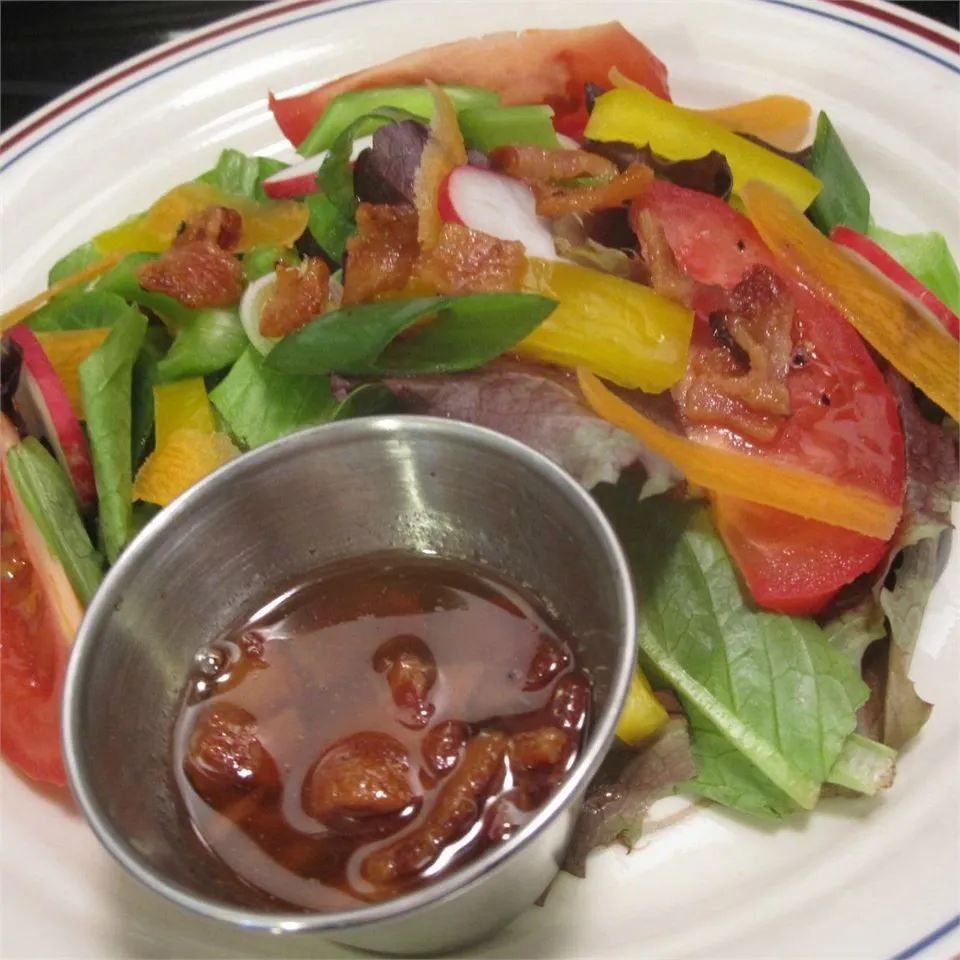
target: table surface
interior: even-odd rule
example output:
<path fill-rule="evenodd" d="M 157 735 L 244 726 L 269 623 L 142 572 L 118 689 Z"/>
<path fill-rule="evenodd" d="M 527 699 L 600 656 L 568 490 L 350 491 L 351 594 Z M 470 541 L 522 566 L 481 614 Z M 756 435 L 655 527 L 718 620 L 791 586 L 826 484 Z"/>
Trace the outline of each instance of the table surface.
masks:
<path fill-rule="evenodd" d="M 85 0 L 81 2 L 54 2 L 50 0 L 9 0 L 0 4 L 0 129 L 4 129 L 86 79 L 128 58 L 190 30 L 259 5 L 261 0 L 113 0 Z M 934 0 L 930 2 L 906 2 L 898 4 L 957 28 L 960 23 L 960 4 L 955 0 Z"/>

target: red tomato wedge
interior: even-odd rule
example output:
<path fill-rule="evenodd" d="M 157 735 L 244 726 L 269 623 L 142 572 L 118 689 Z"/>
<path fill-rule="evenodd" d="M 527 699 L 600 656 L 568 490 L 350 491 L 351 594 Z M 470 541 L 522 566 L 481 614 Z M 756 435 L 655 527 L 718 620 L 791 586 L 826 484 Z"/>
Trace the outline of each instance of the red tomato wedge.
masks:
<path fill-rule="evenodd" d="M 29 778 L 62 787 L 66 782 L 60 743 L 61 694 L 70 648 L 83 612 L 59 562 L 50 553 L 39 530 L 17 495 L 6 467 L 6 452 L 20 439 L 5 416 L 0 421 L 0 454 L 4 458 L 0 476 L 0 525 L 2 540 L 2 579 L 0 589 L 0 749 L 7 760 Z"/>
<path fill-rule="evenodd" d="M 270 94 L 270 107 L 281 130 L 294 145 L 299 145 L 333 98 L 351 91 L 389 86 L 421 84 L 428 79 L 440 84 L 458 84 L 481 87 L 498 92 L 505 105 L 548 103 L 559 113 L 575 113 L 584 105 L 584 84 L 589 81 L 607 87 L 609 70 L 613 66 L 660 97 L 669 99 L 666 67 L 617 21 L 596 26 L 565 30 L 530 30 L 519 33 L 507 32 L 449 43 L 403 55 L 391 61 L 354 73 L 297 96 L 277 98 Z"/>
<path fill-rule="evenodd" d="M 953 337 L 960 340 L 960 318 L 929 289 L 878 244 L 868 237 L 846 226 L 841 225 L 834 228 L 830 238 L 838 245 L 850 250 L 899 288 L 901 292 L 908 294 L 930 311 Z"/>
<path fill-rule="evenodd" d="M 793 342 L 804 358 L 786 376 L 792 412 L 769 443 L 743 441 L 737 445 L 872 491 L 892 504 L 902 504 L 905 484 L 904 439 L 896 401 L 859 335 L 835 310 L 778 270 L 795 301 Z M 889 547 L 887 542 L 731 498 L 718 497 L 714 504 L 718 527 L 756 602 L 763 607 L 795 615 L 810 615 L 822 609 L 843 585 L 878 565 Z M 749 221 L 719 199 L 658 181 L 633 206 L 633 212 L 649 209 L 661 224 L 681 270 L 700 283 L 731 289 L 749 268 L 759 263 L 774 269 L 774 259 Z M 713 429 L 706 433 L 711 442 L 730 442 L 729 436 Z"/>

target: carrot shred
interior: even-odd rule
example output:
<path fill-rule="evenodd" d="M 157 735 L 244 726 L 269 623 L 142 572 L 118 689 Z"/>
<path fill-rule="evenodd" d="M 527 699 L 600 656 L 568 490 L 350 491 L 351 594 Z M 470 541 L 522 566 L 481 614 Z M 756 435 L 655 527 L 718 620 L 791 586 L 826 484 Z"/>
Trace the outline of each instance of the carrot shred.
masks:
<path fill-rule="evenodd" d="M 873 348 L 904 376 L 955 419 L 960 419 L 960 354 L 956 341 L 925 307 L 905 296 L 844 252 L 820 232 L 781 194 L 766 184 L 752 181 L 744 185 L 741 195 L 749 216 L 766 244 L 785 268 L 835 307 Z"/>
<path fill-rule="evenodd" d="M 16 307 L 0 315 L 0 332 L 4 332 L 26 318 L 50 300 L 77 285 L 93 279 L 105 273 L 117 264 L 121 258 L 121 254 L 107 255 L 100 260 L 49 286 L 46 290 L 23 302 Z"/>
<path fill-rule="evenodd" d="M 726 494 L 885 540 L 893 535 L 901 514 L 901 506 L 882 499 L 872 492 L 761 457 L 695 442 L 663 429 L 611 392 L 596 376 L 581 368 L 577 371 L 580 387 L 590 407 L 600 416 L 637 437 L 652 451 L 665 458 L 681 470 L 690 482 L 717 493 Z"/>

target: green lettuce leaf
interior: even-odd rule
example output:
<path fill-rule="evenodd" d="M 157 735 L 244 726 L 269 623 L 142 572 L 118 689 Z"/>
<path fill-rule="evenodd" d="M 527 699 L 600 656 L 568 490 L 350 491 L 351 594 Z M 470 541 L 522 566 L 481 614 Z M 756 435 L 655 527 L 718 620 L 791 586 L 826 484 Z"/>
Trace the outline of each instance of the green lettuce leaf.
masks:
<path fill-rule="evenodd" d="M 247 448 L 254 448 L 303 428 L 328 421 L 335 412 L 337 405 L 332 395 L 328 378 L 312 376 L 291 376 L 269 368 L 260 354 L 252 347 L 247 347 L 225 378 L 211 393 L 210 398 L 235 439 Z"/>
<path fill-rule="evenodd" d="M 262 180 L 285 168 L 288 164 L 275 159 L 257 156 L 248 156 L 235 149 L 226 149 L 221 153 L 216 166 L 198 179 L 226 192 L 263 202 L 269 200 L 262 188 Z"/>
<path fill-rule="evenodd" d="M 158 363 L 157 372 L 161 381 L 166 382 L 215 373 L 228 367 L 238 359 L 247 345 L 248 341 L 236 310 L 210 309 L 202 309 L 178 331 L 168 353 Z"/>
<path fill-rule="evenodd" d="M 897 751 L 888 746 L 858 734 L 852 734 L 845 742 L 842 750 L 828 777 L 829 782 L 868 796 L 874 796 L 881 790 L 891 787 L 895 776 Z"/>
<path fill-rule="evenodd" d="M 332 260 L 341 263 L 345 256 L 347 242 L 354 232 L 355 223 L 352 217 L 344 217 L 330 199 L 321 193 L 315 193 L 303 198 L 308 212 L 308 230 L 315 241 Z"/>
<path fill-rule="evenodd" d="M 429 120 L 433 113 L 434 101 L 431 91 L 425 85 L 416 85 L 351 91 L 334 97 L 297 149 L 302 156 L 308 157 L 332 148 L 343 132 L 362 118 L 371 114 L 395 111 L 414 119 Z M 483 88 L 454 85 L 442 87 L 457 111 L 478 107 L 496 107 L 500 101 L 499 95 Z"/>
<path fill-rule="evenodd" d="M 48 273 L 48 286 L 66 278 L 101 259 L 102 255 L 94 246 L 92 242 L 88 241 L 70 252 L 55 263 Z"/>
<path fill-rule="evenodd" d="M 170 339 L 165 330 L 158 326 L 152 326 L 147 329 L 141 349 L 133 370 L 132 381 L 132 455 L 134 467 L 139 466 L 147 455 L 154 428 L 154 409 L 153 386 L 159 382 L 158 365 L 170 347 Z"/>
<path fill-rule="evenodd" d="M 74 291 L 53 300 L 30 316 L 26 322 L 33 331 L 56 331 L 90 329 L 112 327 L 117 320 L 127 315 L 129 307 L 124 298 L 114 293 L 95 291 L 78 292 Z"/>
<path fill-rule="evenodd" d="M 37 439 L 29 436 L 8 451 L 6 462 L 17 493 L 33 519 L 52 553 L 60 562 L 77 596 L 84 605 L 88 603 L 102 580 L 103 560 L 91 542 L 80 515 L 72 485 L 62 468 Z"/>
<path fill-rule="evenodd" d="M 811 809 L 856 723 L 856 712 L 869 693 L 854 665 L 829 643 L 814 621 L 755 611 L 744 602 L 734 567 L 703 506 L 657 497 L 637 503 L 607 489 L 598 497 L 624 541 L 643 602 L 638 608 L 638 640 L 644 656 L 677 692 L 690 718 L 698 777 L 689 785 L 697 792 L 747 812 L 784 815 L 796 807 Z"/>
<path fill-rule="evenodd" d="M 146 317 L 135 307 L 130 306 L 123 317 L 117 319 L 106 341 L 79 365 L 79 378 L 94 466 L 99 505 L 99 530 L 108 561 L 114 563 L 132 534 L 131 494 L 132 490 L 132 378 L 134 365 L 140 353 L 147 327 Z"/>
<path fill-rule="evenodd" d="M 870 197 L 868 189 L 826 113 L 822 112 L 818 115 L 815 138 L 808 161 L 808 168 L 823 184 L 822 190 L 809 209 L 808 216 L 822 232 L 829 235 L 835 226 L 844 224 L 862 233 L 868 230 L 870 207 Z"/>
<path fill-rule="evenodd" d="M 349 307 L 327 313 L 278 343 L 266 358 L 268 368 L 296 374 L 324 374 L 332 372 L 361 376 L 409 375 L 461 371 L 479 367 L 508 350 L 535 329 L 555 309 L 556 301 L 533 294 L 501 293 L 376 302 Z M 436 317 L 407 337 L 398 336 L 428 317 Z"/>
<path fill-rule="evenodd" d="M 867 597 L 852 607 L 833 617 L 823 624 L 824 637 L 836 649 L 842 652 L 852 664 L 859 668 L 866 650 L 873 642 L 886 636 L 886 625 L 883 613 L 872 597 Z"/>
<path fill-rule="evenodd" d="M 911 234 L 900 234 L 883 229 L 871 221 L 866 234 L 882 247 L 909 272 L 919 280 L 955 313 L 960 314 L 960 271 L 943 235 L 938 232 Z"/>
<path fill-rule="evenodd" d="M 886 744 L 899 749 L 912 739 L 929 718 L 932 707 L 917 694 L 908 674 L 929 595 L 938 576 L 941 564 L 941 542 L 946 548 L 947 538 L 931 536 L 903 549 L 899 567 L 894 571 L 895 584 L 881 589 L 879 602 L 888 619 L 891 639 L 888 655 L 888 667 L 884 690 L 883 739 Z"/>

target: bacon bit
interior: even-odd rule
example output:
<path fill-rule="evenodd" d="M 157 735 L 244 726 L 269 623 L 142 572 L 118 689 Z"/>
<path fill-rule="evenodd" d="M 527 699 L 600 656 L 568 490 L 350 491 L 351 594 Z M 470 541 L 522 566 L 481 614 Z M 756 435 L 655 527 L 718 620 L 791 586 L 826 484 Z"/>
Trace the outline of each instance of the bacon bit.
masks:
<path fill-rule="evenodd" d="M 410 279 L 419 251 L 417 239 L 417 212 L 411 207 L 360 203 L 357 212 L 357 233 L 347 241 L 347 255 L 342 303 L 348 305 L 367 301 L 384 292 L 402 289 Z"/>
<path fill-rule="evenodd" d="M 518 242 L 501 240 L 472 230 L 461 224 L 445 223 L 441 229 L 437 245 L 430 251 L 422 254 L 417 263 L 416 271 L 419 278 L 444 295 L 514 291 L 520 288 L 525 265 L 524 246 Z"/>
<path fill-rule="evenodd" d="M 405 747 L 394 737 L 382 732 L 360 732 L 338 741 L 325 752 L 306 776 L 302 793 L 303 806 L 308 815 L 335 828 L 344 817 L 367 819 L 400 813 L 416 799 L 409 777 L 410 761 Z"/>
<path fill-rule="evenodd" d="M 685 377 L 673 388 L 673 397 L 686 423 L 725 427 L 750 440 L 768 442 L 777 436 L 781 419 L 791 412 L 786 379 L 792 354 L 793 301 L 781 280 L 768 267 L 753 267 L 729 294 L 696 283 L 680 271 L 661 226 L 649 211 L 642 211 L 634 222 L 654 291 L 691 307 L 711 301 L 721 309 L 709 314 L 712 337 L 694 336 Z"/>
<path fill-rule="evenodd" d="M 512 736 L 508 746 L 508 754 L 514 771 L 526 771 L 545 766 L 553 766 L 559 763 L 563 758 L 569 743 L 568 735 L 564 731 L 554 727 L 543 727 L 532 730 L 524 731 Z"/>
<path fill-rule="evenodd" d="M 504 146 L 491 151 L 490 160 L 493 168 L 509 176 L 529 181 L 540 182 L 570 180 L 584 176 L 613 179 L 618 172 L 616 165 L 605 157 L 587 151 L 558 149 L 548 150 L 532 146 Z"/>
<path fill-rule="evenodd" d="M 650 284 L 656 292 L 685 306 L 692 307 L 696 285 L 694 281 L 684 275 L 681 271 L 661 225 L 649 210 L 642 210 L 636 218 L 635 226 L 644 261 L 650 276 Z"/>
<path fill-rule="evenodd" d="M 361 871 L 366 879 L 377 886 L 388 886 L 414 873 L 420 872 L 436 860 L 444 846 L 463 835 L 478 818 L 483 807 L 482 801 L 498 784 L 503 774 L 507 737 L 500 732 L 482 732 L 468 743 L 463 757 L 450 775 L 423 823 L 393 843 L 374 851 L 362 864 Z"/>
<path fill-rule="evenodd" d="M 306 257 L 298 268 L 278 264 L 276 271 L 276 283 L 262 310 L 260 322 L 260 333 L 266 337 L 280 337 L 285 336 L 303 327 L 326 306 L 329 295 L 330 272 L 326 264 L 320 257 Z"/>
<path fill-rule="evenodd" d="M 605 183 L 592 186 L 566 186 L 531 183 L 537 198 L 537 213 L 546 217 L 555 217 L 576 212 L 586 212 L 617 207 L 641 195 L 653 179 L 653 171 L 643 164 L 632 164 L 628 169 Z"/>
<path fill-rule="evenodd" d="M 144 290 L 167 294 L 188 308 L 223 307 L 236 303 L 241 297 L 243 286 L 243 269 L 236 258 L 209 240 L 197 240 L 184 243 L 177 243 L 157 259 L 146 263 L 137 270 L 137 279 Z"/>
<path fill-rule="evenodd" d="M 715 342 L 702 342 L 692 347 L 687 374 L 674 390 L 675 400 L 686 422 L 725 427 L 751 440 L 766 442 L 776 438 L 781 420 L 792 411 L 786 380 L 793 351 L 792 335 L 794 304 L 782 280 L 767 267 L 758 264 L 750 270 L 731 292 L 728 311 L 710 316 Z"/>
<path fill-rule="evenodd" d="M 438 86 L 427 79 L 426 84 L 431 91 L 434 101 L 434 111 L 429 130 L 429 138 L 422 152 L 420 162 L 414 177 L 414 192 L 416 209 L 418 214 L 417 229 L 417 239 L 424 250 L 430 250 L 438 242 L 442 221 L 439 211 L 438 200 L 440 186 L 446 177 L 455 167 L 464 165 L 467 161 L 467 155 L 455 108 L 447 94 Z"/>
<path fill-rule="evenodd" d="M 234 250 L 239 243 L 243 225 L 241 214 L 234 209 L 222 206 L 210 206 L 185 222 L 181 227 L 174 241 L 174 245 L 183 245 L 196 241 L 210 241 L 224 250 Z"/>

